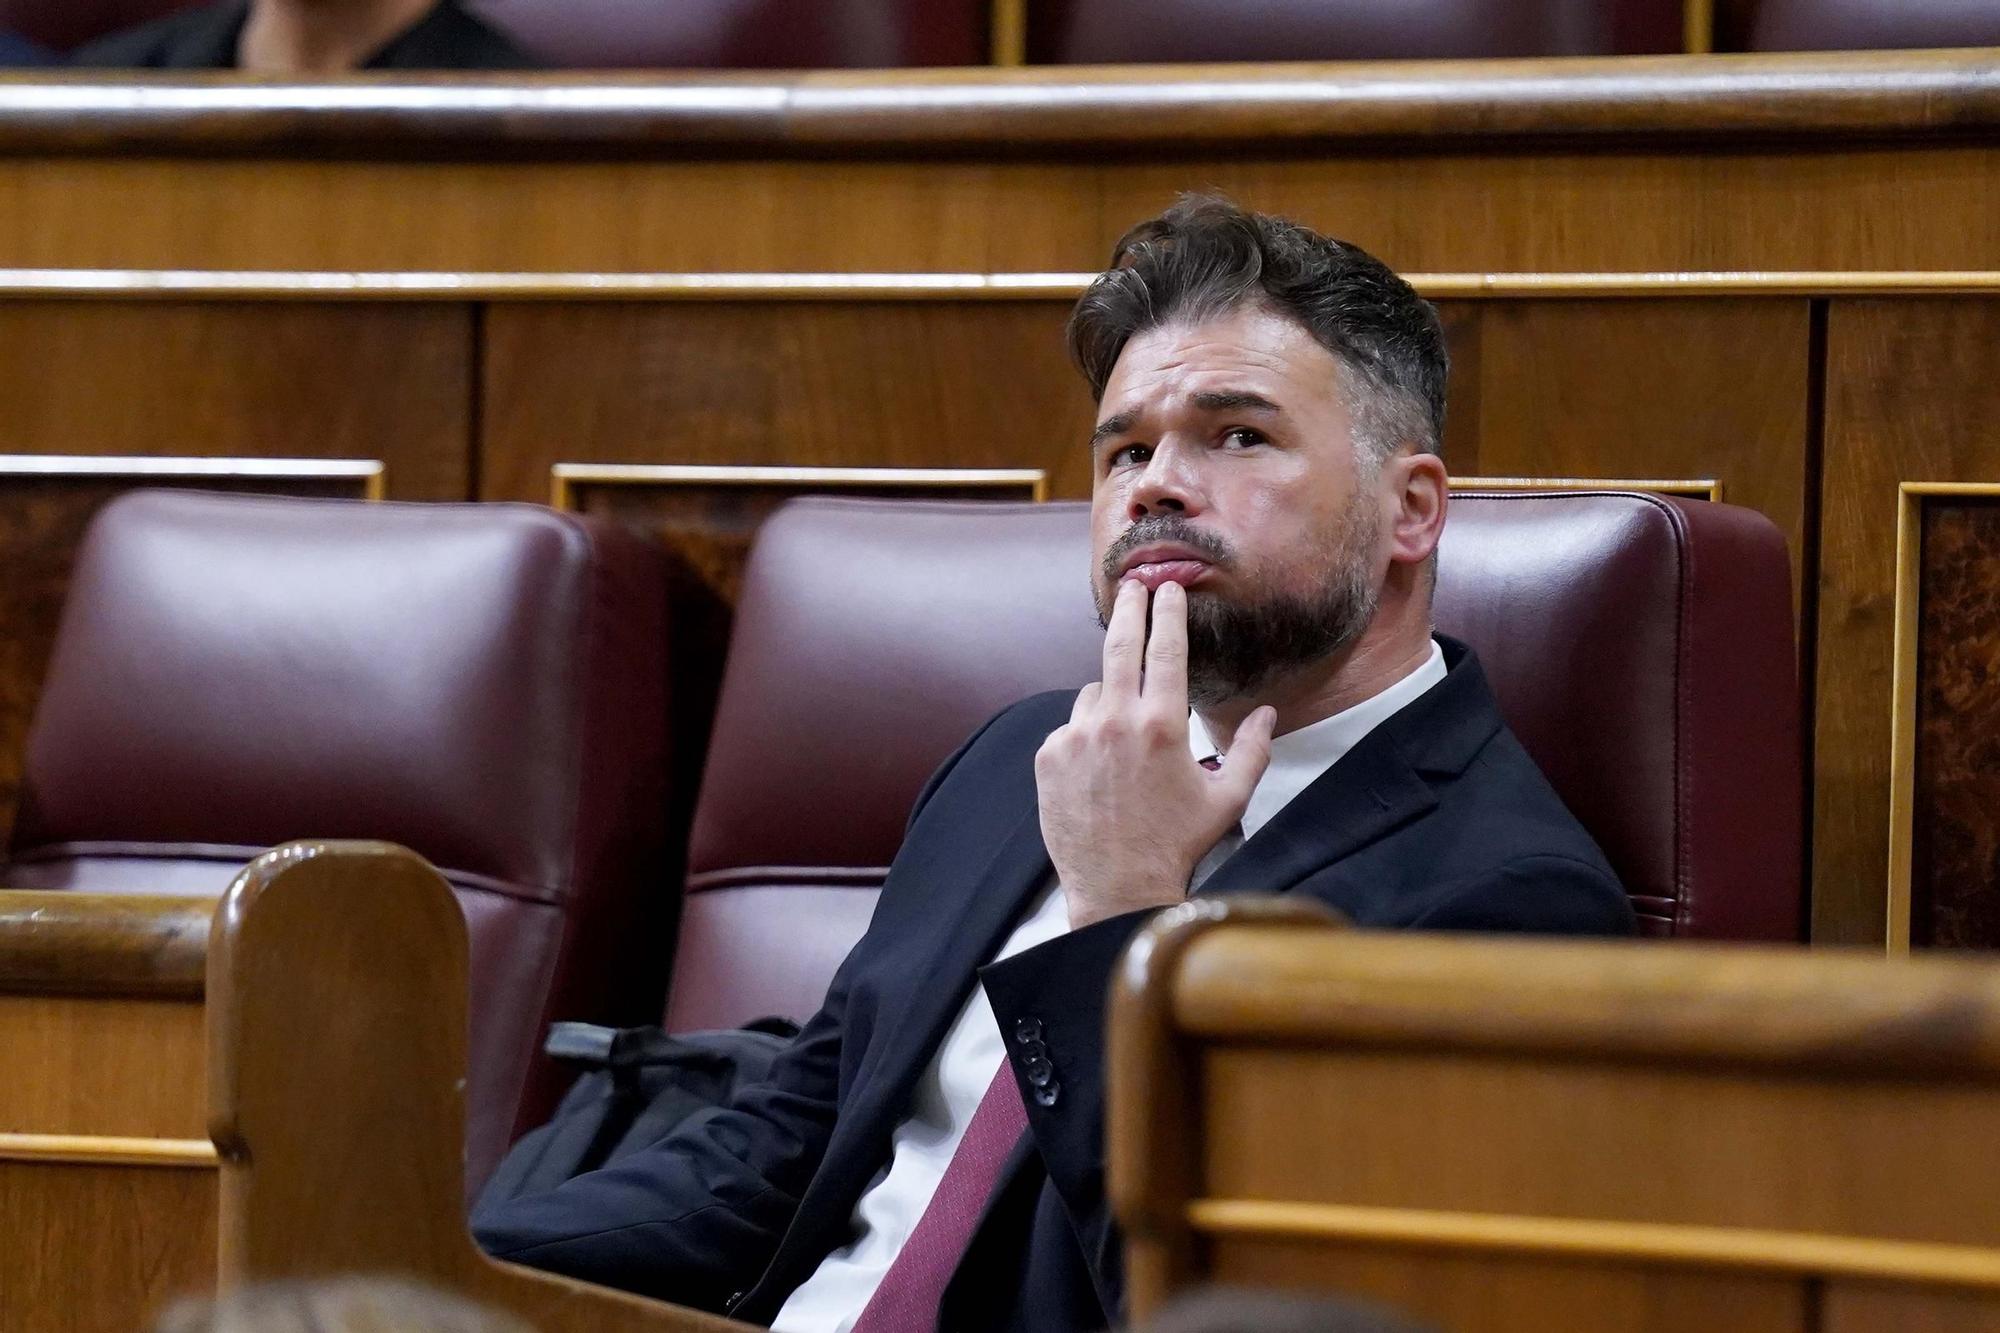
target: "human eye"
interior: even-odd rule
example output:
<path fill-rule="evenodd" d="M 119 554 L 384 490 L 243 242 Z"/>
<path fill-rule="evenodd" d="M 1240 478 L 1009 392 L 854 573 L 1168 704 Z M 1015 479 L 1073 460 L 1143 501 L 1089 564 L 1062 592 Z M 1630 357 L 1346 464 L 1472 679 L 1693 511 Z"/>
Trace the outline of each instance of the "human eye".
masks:
<path fill-rule="evenodd" d="M 1267 442 L 1267 438 L 1260 432 L 1252 428 L 1237 426 L 1224 431 L 1221 440 L 1225 446 L 1238 449 L 1249 447 Z"/>
<path fill-rule="evenodd" d="M 1127 466 L 1137 466 L 1145 464 L 1152 457 L 1153 447 L 1145 444 L 1127 444 L 1109 454 L 1108 465 L 1114 469 Z"/>

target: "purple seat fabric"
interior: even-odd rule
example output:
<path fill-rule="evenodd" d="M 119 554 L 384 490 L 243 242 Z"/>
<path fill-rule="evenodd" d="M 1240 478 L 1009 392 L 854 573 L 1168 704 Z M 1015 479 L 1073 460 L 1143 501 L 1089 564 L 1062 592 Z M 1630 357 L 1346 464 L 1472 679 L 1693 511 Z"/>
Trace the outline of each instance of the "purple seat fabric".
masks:
<path fill-rule="evenodd" d="M 1725 5 L 1718 19 L 1725 45 L 1751 51 L 1789 51 L 2000 46 L 2000 0 L 1749 0 L 1741 5 Z"/>
<path fill-rule="evenodd" d="M 1101 635 L 1089 594 L 1087 506 L 808 499 L 788 504 L 762 529 L 747 569 L 691 840 L 690 868 L 668 1025 L 678 1030 L 734 1024 L 771 1012 L 806 1017 L 862 929 L 921 784 L 950 751 L 998 708 L 1034 692 L 1083 684 L 1099 675 Z M 1755 511 L 1635 493 L 1456 494 L 1440 561 L 1437 624 L 1479 651 L 1510 723 L 1617 867 L 1648 933 L 1680 937 L 1797 940 L 1802 923 L 1802 788 L 1788 556 L 1778 529 Z"/>
<path fill-rule="evenodd" d="M 1682 41 L 1682 8 L 1678 0 L 1435 0 L 1081 0 L 1030 0 L 1029 59 L 1036 63 L 1308 61 L 1591 55 L 1680 51 Z"/>
<path fill-rule="evenodd" d="M 371 838 L 403 843 L 435 863 L 455 887 L 469 926 L 473 988 L 467 1172 L 476 1187 L 519 1127 L 543 1119 L 565 1076 L 537 1054 L 548 1021 L 575 1018 L 638 1022 L 659 1012 L 676 879 L 665 797 L 667 600 L 662 552 L 626 531 L 533 506 L 380 504 L 139 491 L 111 503 L 96 518 L 81 553 L 27 748 L 22 810 L 0 884 L 57 891 L 220 893 L 245 861 L 267 846 L 301 838 Z"/>

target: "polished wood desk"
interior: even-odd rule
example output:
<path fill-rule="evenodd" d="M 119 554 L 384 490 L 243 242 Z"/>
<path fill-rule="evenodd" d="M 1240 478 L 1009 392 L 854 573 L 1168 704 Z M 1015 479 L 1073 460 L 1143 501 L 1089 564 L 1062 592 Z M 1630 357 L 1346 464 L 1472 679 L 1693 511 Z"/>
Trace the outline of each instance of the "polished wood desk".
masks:
<path fill-rule="evenodd" d="M 292 844 L 255 861 L 219 901 L 0 891 L 0 1163 L 0 1333 L 136 1332 L 166 1298 L 250 1281 L 355 1272 L 411 1274 L 523 1315 L 544 1333 L 726 1333 L 743 1325 L 487 1260 L 473 1246 L 464 1221 L 462 1165 L 467 986 L 464 922 L 447 885 L 412 854 L 380 844 Z"/>
<path fill-rule="evenodd" d="M 2000 71 L 1991 51 L 1298 65 L 995 69 L 777 75 L 375 77 L 280 86 L 221 76 L 13 76 L 0 82 L 0 267 L 489 271 L 1066 273 L 1098 267 L 1116 235 L 1184 189 L 1213 187 L 1357 241 L 1406 271 L 1452 272 L 1977 269 L 2000 267 L 1994 208 Z"/>
<path fill-rule="evenodd" d="M 1964 960 L 1891 960 L 1795 950 L 1452 938 L 1350 931 L 1288 899 L 1198 901 L 1165 916 L 1134 942 L 1114 983 L 1109 1100 L 1109 1185 L 1125 1235 L 1134 1316 L 1201 1281 L 1325 1289 L 1375 1299 L 1460 1333 L 1540 1333 L 1553 1327 L 1655 1333 L 1967 1333 L 2000 1325 L 2000 969 Z"/>

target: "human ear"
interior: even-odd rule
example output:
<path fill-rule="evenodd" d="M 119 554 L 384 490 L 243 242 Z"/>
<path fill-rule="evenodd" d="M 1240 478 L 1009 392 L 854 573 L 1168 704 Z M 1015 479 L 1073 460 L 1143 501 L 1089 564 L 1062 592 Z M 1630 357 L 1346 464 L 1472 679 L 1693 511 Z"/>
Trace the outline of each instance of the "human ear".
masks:
<path fill-rule="evenodd" d="M 1393 486 L 1391 521 L 1388 532 L 1390 561 L 1417 565 L 1430 559 L 1439 544 L 1448 505 L 1448 476 L 1443 462 L 1436 454 L 1412 451 L 1395 456 L 1386 467 Z"/>

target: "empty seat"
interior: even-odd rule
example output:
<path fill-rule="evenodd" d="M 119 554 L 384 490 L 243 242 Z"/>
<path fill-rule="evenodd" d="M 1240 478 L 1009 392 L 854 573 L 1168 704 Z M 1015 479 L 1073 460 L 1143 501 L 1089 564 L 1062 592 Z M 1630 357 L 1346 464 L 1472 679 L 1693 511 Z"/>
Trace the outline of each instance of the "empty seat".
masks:
<path fill-rule="evenodd" d="M 453 882 L 469 924 L 473 978 L 468 1172 L 476 1185 L 520 1124 L 544 1116 L 561 1077 L 536 1056 L 542 1031 L 552 1018 L 640 1019 L 658 1014 L 678 873 L 665 796 L 667 601 L 663 554 L 624 530 L 533 506 L 380 504 L 139 491 L 107 505 L 86 537 L 29 739 L 21 814 L 0 885 L 48 890 L 220 894 L 244 862 L 265 847 L 299 838 L 368 838 L 403 843 L 428 858 Z"/>

